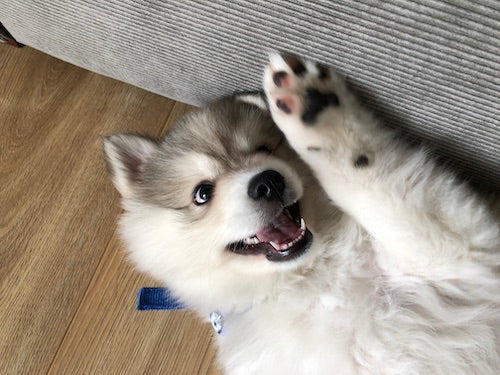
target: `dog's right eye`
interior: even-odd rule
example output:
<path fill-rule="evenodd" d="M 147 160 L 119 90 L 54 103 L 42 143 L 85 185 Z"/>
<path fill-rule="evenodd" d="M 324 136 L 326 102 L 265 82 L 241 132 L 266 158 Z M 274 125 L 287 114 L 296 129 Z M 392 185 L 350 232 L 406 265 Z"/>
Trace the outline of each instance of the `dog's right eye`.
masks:
<path fill-rule="evenodd" d="M 214 188 L 213 184 L 207 183 L 202 183 L 195 188 L 194 195 L 194 203 L 197 205 L 202 205 L 208 202 L 212 196 Z"/>

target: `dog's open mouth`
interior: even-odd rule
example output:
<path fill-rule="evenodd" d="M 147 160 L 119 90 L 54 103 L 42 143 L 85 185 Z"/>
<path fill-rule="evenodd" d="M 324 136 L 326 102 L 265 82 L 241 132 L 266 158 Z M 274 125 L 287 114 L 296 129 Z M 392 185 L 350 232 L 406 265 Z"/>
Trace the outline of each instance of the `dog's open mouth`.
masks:
<path fill-rule="evenodd" d="M 233 243 L 228 246 L 229 250 L 244 255 L 265 254 L 268 260 L 273 261 L 279 261 L 290 260 L 303 254 L 309 246 L 312 240 L 312 234 L 307 228 L 304 220 L 301 216 L 298 202 L 284 208 L 282 212 L 272 221 L 254 235 Z"/>

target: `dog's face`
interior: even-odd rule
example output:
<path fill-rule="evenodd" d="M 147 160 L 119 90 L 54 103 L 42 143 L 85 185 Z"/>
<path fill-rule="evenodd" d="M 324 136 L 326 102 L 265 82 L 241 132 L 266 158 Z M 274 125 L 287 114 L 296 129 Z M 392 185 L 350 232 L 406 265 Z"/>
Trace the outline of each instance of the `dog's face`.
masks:
<path fill-rule="evenodd" d="M 104 150 L 112 180 L 122 196 L 126 212 L 121 221 L 121 232 L 135 263 L 143 270 L 170 284 L 184 284 L 196 280 L 202 284 L 207 278 L 214 283 L 230 274 L 244 277 L 276 272 L 285 272 L 301 263 L 313 239 L 300 212 L 301 199 L 304 193 L 302 173 L 304 166 L 288 145 L 266 111 L 234 99 L 227 99 L 188 114 L 177 123 L 164 139 L 158 141 L 133 135 L 115 135 L 104 139 Z"/>

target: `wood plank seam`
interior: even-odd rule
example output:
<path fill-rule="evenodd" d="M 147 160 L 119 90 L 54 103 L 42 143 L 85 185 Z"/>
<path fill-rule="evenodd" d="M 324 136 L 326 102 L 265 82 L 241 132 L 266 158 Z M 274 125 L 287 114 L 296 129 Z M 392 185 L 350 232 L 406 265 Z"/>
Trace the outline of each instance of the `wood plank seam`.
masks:
<path fill-rule="evenodd" d="M 90 287 L 93 283 L 95 278 L 97 277 L 97 273 L 101 268 L 101 264 L 105 256 L 107 251 L 116 235 L 116 228 L 111 234 L 103 252 L 102 252 L 99 260 L 96 265 L 92 277 L 89 278 L 89 282 L 87 286 L 84 294 L 78 305 L 78 306 L 75 310 L 73 315 L 58 346 L 57 350 L 55 352 L 50 364 L 48 367 L 46 374 L 49 374 L 52 370 L 54 362 L 58 356 L 62 346 L 67 336 L 74 324 L 75 319 L 80 309 L 86 300 L 86 298 L 90 292 Z"/>
<path fill-rule="evenodd" d="M 117 234 L 117 230 L 116 228 L 111 234 L 106 244 L 105 249 L 101 254 L 99 261 L 96 263 L 96 267 L 92 275 L 89 279 L 88 285 L 85 289 L 85 292 L 72 317 L 53 357 L 46 373 L 49 374 L 52 370 L 54 362 L 58 356 L 60 352 L 62 346 L 69 332 L 74 325 L 74 321 L 80 309 L 85 302 L 90 292 L 90 286 L 94 283 L 97 276 L 97 272 L 101 269 L 103 260 L 107 252 L 110 251 L 110 245 Z M 169 125 L 172 117 L 177 107 L 179 107 L 179 103 L 175 102 L 171 108 L 167 117 L 164 123 L 161 127 L 159 133 L 160 136 L 165 132 Z M 115 221 L 123 214 L 123 209 L 115 219 Z M 105 167 L 103 162 L 103 168 Z"/>

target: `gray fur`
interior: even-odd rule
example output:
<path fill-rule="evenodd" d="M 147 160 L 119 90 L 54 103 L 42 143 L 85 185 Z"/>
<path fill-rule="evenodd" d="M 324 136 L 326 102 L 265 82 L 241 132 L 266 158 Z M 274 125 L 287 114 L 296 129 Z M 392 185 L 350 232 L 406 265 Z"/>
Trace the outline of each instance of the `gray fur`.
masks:
<path fill-rule="evenodd" d="M 164 138 L 159 141 L 153 154 L 144 159 L 140 176 L 127 169 L 131 185 L 138 199 L 161 207 L 183 209 L 190 207 L 193 193 L 197 185 L 203 181 L 203 172 L 191 159 L 200 156 L 210 160 L 217 172 L 213 182 L 217 193 L 217 177 L 229 173 L 245 168 L 250 156 L 256 153 L 257 146 L 266 145 L 272 149 L 281 142 L 282 134 L 274 125 L 268 113 L 253 105 L 229 98 L 214 103 L 206 108 L 200 109 L 187 114 L 176 123 Z M 132 153 L 135 135 L 119 135 L 120 143 L 114 146 L 121 148 L 121 156 Z M 112 175 L 118 164 L 113 163 L 107 154 L 108 165 Z M 119 168 L 126 168 L 126 158 L 122 158 Z"/>

